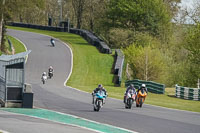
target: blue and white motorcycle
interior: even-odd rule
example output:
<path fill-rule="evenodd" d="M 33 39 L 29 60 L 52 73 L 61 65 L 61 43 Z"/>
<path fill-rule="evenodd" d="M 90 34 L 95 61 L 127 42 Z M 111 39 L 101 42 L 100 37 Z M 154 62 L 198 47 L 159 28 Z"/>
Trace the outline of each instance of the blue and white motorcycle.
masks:
<path fill-rule="evenodd" d="M 101 107 L 102 109 L 103 105 L 104 103 L 105 105 L 105 100 L 107 96 L 106 96 L 104 91 L 100 90 L 95 94 L 94 99 L 95 100 L 93 105 L 94 107 L 94 111 L 99 111 Z"/>

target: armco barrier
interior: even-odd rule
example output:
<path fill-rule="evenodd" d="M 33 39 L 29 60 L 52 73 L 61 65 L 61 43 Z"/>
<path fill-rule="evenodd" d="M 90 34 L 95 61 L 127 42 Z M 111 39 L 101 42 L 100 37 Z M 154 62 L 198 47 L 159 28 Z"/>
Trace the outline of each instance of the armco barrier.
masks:
<path fill-rule="evenodd" d="M 130 80 L 125 82 L 125 85 L 126 87 L 130 85 L 130 84 L 134 84 L 135 88 L 137 88 L 137 89 L 143 84 L 145 84 L 149 92 L 155 93 L 158 94 L 164 94 L 165 92 L 165 85 L 163 84 L 158 83 L 151 81 L 147 81 L 135 79 L 136 80 Z"/>
<path fill-rule="evenodd" d="M 97 47 L 101 53 L 105 53 L 110 54 L 113 52 L 111 50 L 105 42 L 100 39 L 92 33 L 86 30 L 79 29 L 75 29 L 71 28 L 70 30 L 70 34 L 71 33 L 77 34 L 81 36 L 87 41 L 91 44 Z"/>
<path fill-rule="evenodd" d="M 123 52 L 119 49 L 116 49 L 115 52 L 115 61 L 116 59 L 115 64 L 114 73 L 116 76 L 115 75 L 116 79 L 116 84 L 118 84 L 120 86 L 121 85 L 122 73 L 124 61 L 124 56 Z"/>
<path fill-rule="evenodd" d="M 87 41 L 91 44 L 95 46 L 99 49 L 100 52 L 108 54 L 111 54 L 112 52 L 110 48 L 108 46 L 104 41 L 100 39 L 92 33 L 86 30 L 80 29 L 78 29 L 70 28 L 70 33 L 72 33 L 77 34 L 81 36 Z M 22 23 L 10 22 L 8 25 L 19 27 L 29 28 L 45 30 L 52 31 L 64 32 L 68 31 L 68 28 L 64 27 L 65 28 L 61 27 L 45 26 L 40 25 L 28 24 Z"/>
<path fill-rule="evenodd" d="M 44 30 L 55 31 L 62 32 L 67 31 L 67 28 L 59 27 L 46 26 L 38 25 L 30 24 L 20 23 L 12 22 L 7 25 L 9 25 L 19 27 L 29 28 L 38 29 Z"/>
<path fill-rule="evenodd" d="M 178 99 L 179 98 L 190 100 L 199 100 L 200 102 L 200 89 L 194 88 L 183 87 L 181 86 L 176 85 L 176 90 L 175 95 Z"/>

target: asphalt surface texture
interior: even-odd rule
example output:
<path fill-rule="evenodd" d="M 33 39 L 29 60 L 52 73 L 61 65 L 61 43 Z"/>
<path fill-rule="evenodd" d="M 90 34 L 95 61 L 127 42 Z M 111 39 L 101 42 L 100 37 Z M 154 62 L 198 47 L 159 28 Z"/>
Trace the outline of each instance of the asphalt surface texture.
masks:
<path fill-rule="evenodd" d="M 50 37 L 34 33 L 14 30 L 8 30 L 8 34 L 17 38 L 23 42 L 27 47 L 27 49 L 32 51 L 29 55 L 28 60 L 26 66 L 25 74 L 26 82 L 31 84 L 34 94 L 34 106 L 60 112 L 74 115 L 95 121 L 108 124 L 142 133 L 186 133 L 200 133 L 200 113 L 195 113 L 187 111 L 182 111 L 147 105 L 144 104 L 142 108 L 136 108 L 135 106 L 131 109 L 125 109 L 124 105 L 122 101 L 110 98 L 107 98 L 106 103 L 102 109 L 98 112 L 93 112 L 92 99 L 91 94 L 76 90 L 70 87 L 65 87 L 64 83 L 67 77 L 69 76 L 71 68 L 71 58 L 72 56 L 68 47 L 64 44 L 58 40 L 55 40 L 55 47 L 52 47 L 50 43 Z M 42 72 L 46 71 L 51 64 L 54 69 L 54 78 L 47 80 L 46 84 L 42 85 L 41 78 Z M 65 34 L 64 32 L 59 34 Z M 106 88 L 107 90 L 110 88 Z"/>
<path fill-rule="evenodd" d="M 22 115 L 15 114 L 7 112 L 1 111 L 0 112 L 0 129 L 7 132 L 12 133 L 74 133 L 95 133 L 92 131 L 88 130 L 69 125 L 57 123 L 45 120 L 43 120 L 26 116 Z"/>

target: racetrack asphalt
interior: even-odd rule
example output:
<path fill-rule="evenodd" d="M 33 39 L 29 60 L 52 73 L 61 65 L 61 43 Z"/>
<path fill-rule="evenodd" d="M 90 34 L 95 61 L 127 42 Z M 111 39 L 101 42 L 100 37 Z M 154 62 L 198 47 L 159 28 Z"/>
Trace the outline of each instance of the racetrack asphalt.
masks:
<path fill-rule="evenodd" d="M 64 82 L 70 73 L 71 67 L 71 59 L 72 55 L 68 47 L 64 44 L 58 40 L 56 40 L 56 46 L 51 48 L 50 41 L 50 37 L 34 33 L 14 30 L 8 30 L 8 34 L 17 38 L 23 42 L 27 47 L 27 49 L 32 51 L 29 55 L 27 63 L 25 72 L 26 76 L 26 82 L 31 84 L 34 94 L 34 106 L 47 109 L 69 114 L 85 118 L 91 120 L 112 125 L 139 132 L 144 133 L 187 133 L 199 133 L 200 129 L 200 113 L 195 113 L 187 111 L 182 111 L 170 109 L 148 105 L 144 105 L 142 108 L 138 108 L 134 107 L 130 110 L 124 108 L 123 102 L 119 100 L 108 98 L 104 107 L 98 112 L 94 112 L 91 104 L 92 100 L 91 94 L 82 92 L 72 88 L 64 86 Z M 53 78 L 48 80 L 46 84 L 43 85 L 41 81 L 41 76 L 42 72 L 46 71 L 51 64 L 54 67 L 55 73 Z M 65 34 L 64 32 L 59 34 Z"/>
<path fill-rule="evenodd" d="M 54 122 L 46 120 L 39 119 L 22 115 L 7 112 L 0 110 L 0 129 L 7 132 L 12 133 L 57 133 L 67 133 L 65 132 L 72 133 L 94 133 L 96 132 L 92 131 L 78 127 L 64 124 Z"/>

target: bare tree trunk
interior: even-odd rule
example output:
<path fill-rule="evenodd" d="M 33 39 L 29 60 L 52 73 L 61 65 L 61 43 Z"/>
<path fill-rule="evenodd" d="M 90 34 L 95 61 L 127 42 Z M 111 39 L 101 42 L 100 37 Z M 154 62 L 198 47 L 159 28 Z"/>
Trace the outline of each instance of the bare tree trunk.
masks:
<path fill-rule="evenodd" d="M 145 75 L 145 80 L 148 81 L 148 54 L 146 50 L 145 59 L 145 72 L 144 77 Z"/>
<path fill-rule="evenodd" d="M 94 29 L 94 17 L 93 19 L 94 13 L 94 4 L 91 2 L 94 0 L 90 0 L 90 30 L 93 31 Z"/>
<path fill-rule="evenodd" d="M 1 12 L 3 13 L 1 13 L 0 26 L 0 50 L 2 46 L 2 44 L 3 40 L 2 42 L 3 38 L 3 14 L 4 10 L 5 0 L 3 0 L 2 3 Z"/>
<path fill-rule="evenodd" d="M 3 34 L 2 36 L 3 31 L 2 33 L 3 25 L 3 18 L 1 18 L 0 25 L 0 50 L 1 48 L 2 40 Z"/>
<path fill-rule="evenodd" d="M 74 10 L 77 22 L 77 28 L 80 29 L 82 25 L 82 18 L 85 2 L 85 0 L 73 0 L 72 3 Z"/>

